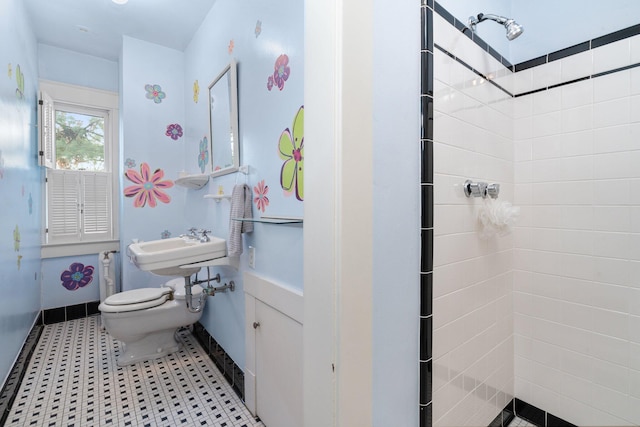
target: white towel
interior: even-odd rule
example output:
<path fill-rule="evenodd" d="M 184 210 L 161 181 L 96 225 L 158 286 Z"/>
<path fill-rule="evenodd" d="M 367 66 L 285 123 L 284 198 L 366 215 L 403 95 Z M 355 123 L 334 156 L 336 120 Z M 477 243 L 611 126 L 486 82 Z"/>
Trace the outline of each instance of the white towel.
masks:
<path fill-rule="evenodd" d="M 232 192 L 231 200 L 230 215 L 229 238 L 227 243 L 229 256 L 236 256 L 242 254 L 243 250 L 242 239 L 241 233 L 253 232 L 253 222 L 233 220 L 235 218 L 252 218 L 252 196 L 250 187 L 245 184 L 241 185 L 235 185 Z"/>

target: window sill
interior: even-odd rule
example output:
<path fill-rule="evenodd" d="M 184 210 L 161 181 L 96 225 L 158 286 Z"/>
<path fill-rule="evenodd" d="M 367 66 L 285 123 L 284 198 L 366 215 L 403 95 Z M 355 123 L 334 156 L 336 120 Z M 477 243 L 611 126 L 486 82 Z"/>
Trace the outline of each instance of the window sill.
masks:
<path fill-rule="evenodd" d="M 92 254 L 96 254 L 103 251 L 120 251 L 120 240 L 111 240 L 109 241 L 100 241 L 76 243 L 66 243 L 42 245 L 41 250 L 41 258 L 54 258 Z"/>

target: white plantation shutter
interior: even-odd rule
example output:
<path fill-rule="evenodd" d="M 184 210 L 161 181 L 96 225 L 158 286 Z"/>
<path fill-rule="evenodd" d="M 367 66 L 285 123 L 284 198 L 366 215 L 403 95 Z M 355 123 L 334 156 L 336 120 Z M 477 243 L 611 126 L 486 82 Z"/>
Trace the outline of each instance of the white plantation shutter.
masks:
<path fill-rule="evenodd" d="M 40 98 L 39 105 L 39 154 L 39 164 L 48 168 L 55 168 L 55 112 L 53 100 L 47 93 L 43 91 Z"/>
<path fill-rule="evenodd" d="M 111 174 L 98 172 L 82 172 L 82 212 L 83 224 L 82 231 L 83 237 L 89 240 L 102 239 L 111 239 Z"/>
<path fill-rule="evenodd" d="M 51 169 L 47 171 L 47 189 L 48 193 L 47 208 L 47 237 L 48 243 L 52 243 L 79 240 L 80 236 L 80 175 L 76 172 Z"/>

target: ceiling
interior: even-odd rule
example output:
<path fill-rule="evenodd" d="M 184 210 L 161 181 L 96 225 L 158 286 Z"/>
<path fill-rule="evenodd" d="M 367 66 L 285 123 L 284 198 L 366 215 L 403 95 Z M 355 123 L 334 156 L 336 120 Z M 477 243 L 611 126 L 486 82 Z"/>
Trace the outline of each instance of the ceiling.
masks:
<path fill-rule="evenodd" d="M 38 42 L 49 45 L 116 61 L 120 52 L 123 35 L 183 51 L 190 41 L 216 0 L 130 0 L 127 4 L 119 5 L 109 0 L 22 0 L 28 15 Z"/>

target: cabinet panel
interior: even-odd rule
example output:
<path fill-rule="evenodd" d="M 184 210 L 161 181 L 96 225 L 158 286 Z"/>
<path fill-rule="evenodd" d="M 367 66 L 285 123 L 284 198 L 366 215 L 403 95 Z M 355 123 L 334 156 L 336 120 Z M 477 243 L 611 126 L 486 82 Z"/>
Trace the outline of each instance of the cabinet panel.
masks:
<path fill-rule="evenodd" d="M 303 344 L 302 325 L 286 315 L 261 301 L 255 300 L 255 321 L 260 324 L 255 330 L 256 403 L 257 414 L 267 427 L 299 427 L 303 425 L 302 349 Z"/>

